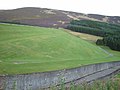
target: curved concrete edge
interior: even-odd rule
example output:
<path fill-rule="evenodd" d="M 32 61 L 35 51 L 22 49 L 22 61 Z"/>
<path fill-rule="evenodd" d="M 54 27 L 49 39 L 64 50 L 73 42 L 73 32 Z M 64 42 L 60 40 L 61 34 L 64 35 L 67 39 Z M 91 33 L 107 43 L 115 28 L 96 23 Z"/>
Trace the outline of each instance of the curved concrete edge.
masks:
<path fill-rule="evenodd" d="M 73 82 L 77 84 L 78 83 L 82 83 L 84 81 L 89 82 L 94 80 L 100 78 L 104 77 L 120 69 L 120 61 L 116 61 L 112 62 L 108 62 L 104 63 L 94 64 L 83 66 L 77 68 L 62 70 L 48 72 L 40 73 L 27 74 L 13 75 L 0 76 L 0 87 L 5 90 L 14 90 L 12 89 L 17 88 L 17 90 L 28 90 L 30 89 L 35 90 L 44 88 L 48 88 L 48 87 L 57 85 L 61 84 L 61 79 L 62 81 L 63 79 L 67 86 L 68 84 L 69 86 L 70 82 Z"/>
<path fill-rule="evenodd" d="M 111 68 L 97 72 L 94 73 L 83 77 L 76 80 L 72 81 L 75 85 L 85 82 L 89 83 L 92 82 L 96 80 L 103 79 L 110 77 L 111 77 L 116 74 L 120 72 L 120 66 L 115 66 L 117 67 Z M 66 86 L 70 84 L 70 82 L 65 84 L 67 85 Z"/>
<path fill-rule="evenodd" d="M 110 70 L 112 69 L 109 69 L 98 72 L 85 76 L 76 80 L 74 80 L 70 82 L 65 83 L 65 88 L 67 88 L 71 87 L 71 82 L 72 84 L 73 85 L 79 85 L 83 83 L 91 84 L 95 81 L 100 80 L 107 80 L 113 77 L 115 77 L 113 76 L 119 73 L 120 73 L 120 68 L 112 71 Z M 42 88 L 42 90 L 50 90 L 51 87 L 47 88 Z M 61 87 L 61 85 L 56 85 L 58 86 L 54 86 L 57 87 L 59 90 Z M 103 75 L 98 75 L 98 74 L 102 74 Z M 92 78 L 91 79 L 91 77 L 92 77 Z"/>

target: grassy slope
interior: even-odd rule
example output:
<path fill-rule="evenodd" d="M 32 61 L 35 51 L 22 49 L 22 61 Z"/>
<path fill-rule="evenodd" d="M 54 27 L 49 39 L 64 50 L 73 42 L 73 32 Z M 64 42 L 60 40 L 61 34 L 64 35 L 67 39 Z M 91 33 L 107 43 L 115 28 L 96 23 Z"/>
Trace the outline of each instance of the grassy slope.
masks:
<path fill-rule="evenodd" d="M 77 67 L 82 65 L 96 63 L 101 62 L 114 61 L 111 59 L 107 59 L 110 57 L 108 53 L 107 53 L 99 47 L 92 44 L 79 38 L 65 32 L 62 29 L 60 30 L 48 28 L 36 27 L 28 26 L 24 26 L 5 24 L 0 24 L 0 74 L 15 74 L 24 73 L 41 72 L 60 69 Z"/>
<path fill-rule="evenodd" d="M 85 40 L 90 43 L 94 45 L 96 45 L 96 41 L 97 39 L 101 39 L 102 37 L 97 36 L 83 33 L 75 32 L 68 30 L 64 30 L 71 34 L 75 36 L 79 37 L 84 40 Z M 112 60 L 113 61 L 119 61 L 120 59 L 120 52 L 118 51 L 111 50 L 109 47 L 105 46 L 100 46 L 104 51 L 105 49 L 105 52 L 109 54 L 109 58 L 108 56 L 107 60 L 110 61 Z M 106 61 L 106 60 L 105 59 L 105 61 Z"/>

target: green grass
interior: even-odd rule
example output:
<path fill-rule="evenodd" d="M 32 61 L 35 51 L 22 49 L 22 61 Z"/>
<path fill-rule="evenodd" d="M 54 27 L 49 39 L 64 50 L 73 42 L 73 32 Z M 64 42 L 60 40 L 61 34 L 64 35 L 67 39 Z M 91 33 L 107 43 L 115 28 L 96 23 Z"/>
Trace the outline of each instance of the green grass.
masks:
<path fill-rule="evenodd" d="M 38 27 L 28 26 L 9 24 L 0 24 L 0 74 L 20 74 L 24 73 L 41 72 L 49 71 L 54 70 L 64 69 L 78 67 L 82 65 L 90 64 L 95 63 L 106 62 L 120 60 L 120 55 L 116 56 L 111 56 L 98 46 L 97 46 L 79 38 L 66 32 L 62 29 L 57 29 Z M 120 54 L 119 52 L 116 53 Z"/>

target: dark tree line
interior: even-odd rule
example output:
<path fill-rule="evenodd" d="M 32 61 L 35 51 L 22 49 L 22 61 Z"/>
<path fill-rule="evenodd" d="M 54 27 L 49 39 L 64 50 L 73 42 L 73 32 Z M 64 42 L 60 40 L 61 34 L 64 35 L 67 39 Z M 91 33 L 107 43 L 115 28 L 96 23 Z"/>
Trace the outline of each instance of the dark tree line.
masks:
<path fill-rule="evenodd" d="M 113 35 L 113 32 L 108 31 L 110 30 L 106 31 L 103 31 L 100 29 L 88 27 L 78 25 L 74 25 L 70 24 L 67 28 L 68 29 L 72 30 L 72 31 L 84 33 L 90 34 L 98 36 L 102 36 L 103 37 L 109 35 Z"/>
<path fill-rule="evenodd" d="M 69 29 L 73 31 L 85 33 L 94 35 L 101 36 L 104 38 L 102 39 L 98 39 L 96 43 L 98 45 L 104 45 L 108 46 L 112 49 L 115 50 L 120 51 L 120 25 L 115 24 L 111 24 L 103 22 L 94 21 L 86 20 L 74 20 L 70 22 L 70 23 L 67 27 L 67 29 Z"/>
<path fill-rule="evenodd" d="M 104 45 L 108 46 L 112 49 L 115 50 L 120 51 L 120 36 L 117 36 L 116 35 L 112 36 L 105 37 L 101 40 L 102 39 L 98 39 L 96 43 L 98 45 Z"/>
<path fill-rule="evenodd" d="M 15 21 L 0 21 L 0 23 L 5 23 L 12 24 L 25 25 L 30 25 L 28 24 L 27 24 Z M 34 26 L 33 24 L 32 26 Z"/>
<path fill-rule="evenodd" d="M 22 24 L 22 23 L 14 21 L 0 21 L 0 23 L 4 23 L 15 24 Z"/>

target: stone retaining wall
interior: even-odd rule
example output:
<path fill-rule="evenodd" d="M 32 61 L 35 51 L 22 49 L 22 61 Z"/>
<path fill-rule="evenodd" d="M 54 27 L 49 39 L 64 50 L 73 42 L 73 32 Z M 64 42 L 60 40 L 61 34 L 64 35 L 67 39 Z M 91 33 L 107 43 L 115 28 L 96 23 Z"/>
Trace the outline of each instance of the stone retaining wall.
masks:
<path fill-rule="evenodd" d="M 0 76 L 0 89 L 7 90 L 36 90 L 49 87 L 54 85 L 58 85 L 60 84 L 62 79 L 66 80 L 65 81 L 65 83 L 73 81 L 86 76 L 97 72 L 111 68 L 113 68 L 117 66 L 120 66 L 120 62 L 109 62 L 107 63 L 102 63 L 89 65 L 83 66 L 76 68 L 63 70 L 53 71 L 41 73 L 24 74 L 18 75 L 12 75 Z"/>

